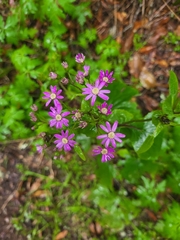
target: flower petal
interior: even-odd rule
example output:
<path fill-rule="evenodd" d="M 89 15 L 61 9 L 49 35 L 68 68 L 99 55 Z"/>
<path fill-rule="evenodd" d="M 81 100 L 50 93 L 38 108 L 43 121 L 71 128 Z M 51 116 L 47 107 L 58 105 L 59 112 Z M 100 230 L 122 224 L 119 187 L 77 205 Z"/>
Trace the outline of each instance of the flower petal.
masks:
<path fill-rule="evenodd" d="M 118 124 L 118 121 L 115 121 L 112 127 L 112 131 L 115 132 L 117 128 Z"/>

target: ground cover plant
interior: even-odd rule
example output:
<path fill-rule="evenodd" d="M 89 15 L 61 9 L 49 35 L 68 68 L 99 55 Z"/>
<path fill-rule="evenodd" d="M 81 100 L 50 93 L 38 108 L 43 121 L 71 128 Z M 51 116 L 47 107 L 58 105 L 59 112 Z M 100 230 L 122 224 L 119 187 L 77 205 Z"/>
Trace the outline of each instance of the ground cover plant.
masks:
<path fill-rule="evenodd" d="M 159 18 L 154 20 L 147 12 L 152 8 L 147 1 L 122 2 L 104 1 L 100 2 L 86 1 L 19 0 L 21 1 L 2 1 L 0 21 L 0 41 L 3 47 L 0 52 L 1 64 L 0 104 L 1 108 L 0 123 L 0 135 L 2 155 L 2 184 L 6 184 L 4 172 L 12 158 L 8 153 L 12 145 L 21 149 L 20 163 L 14 166 L 22 176 L 17 187 L 3 202 L 1 212 L 5 215 L 6 206 L 14 202 L 20 205 L 18 211 L 10 217 L 11 226 L 7 230 L 2 227 L 0 239 L 10 238 L 8 232 L 10 228 L 17 239 L 155 239 L 178 239 L 180 234 L 179 178 L 180 166 L 179 160 L 180 118 L 178 55 L 179 27 L 176 16 L 179 11 L 178 1 L 174 1 L 171 6 L 153 1 L 154 12 Z M 116 30 L 105 31 L 106 25 L 99 20 L 108 14 L 109 24 L 113 23 Z M 134 24 L 130 33 L 126 36 L 127 28 L 132 20 L 130 16 L 134 16 Z M 165 52 L 161 60 L 157 54 L 167 47 L 169 62 Z M 176 23 L 175 31 L 165 26 L 170 22 L 170 26 Z M 117 27 L 125 35 L 125 39 L 117 33 Z M 137 9 L 144 17 L 135 13 L 131 9 Z M 109 10 L 113 10 L 115 22 L 112 19 Z M 150 28 L 152 32 L 151 37 L 147 34 Z M 156 12 L 157 5 L 161 9 Z M 150 54 L 150 60 L 146 55 Z"/>

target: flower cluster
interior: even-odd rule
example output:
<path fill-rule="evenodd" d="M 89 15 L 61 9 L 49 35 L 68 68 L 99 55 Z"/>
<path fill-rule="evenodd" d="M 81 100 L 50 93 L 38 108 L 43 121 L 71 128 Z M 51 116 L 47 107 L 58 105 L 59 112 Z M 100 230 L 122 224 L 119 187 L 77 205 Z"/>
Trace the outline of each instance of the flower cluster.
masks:
<path fill-rule="evenodd" d="M 49 121 L 50 128 L 60 129 L 59 133 L 54 134 L 54 143 L 58 150 L 71 151 L 77 143 L 73 138 L 75 137 L 74 130 L 79 128 L 84 129 L 90 124 L 93 124 L 96 128 L 100 127 L 105 133 L 96 137 L 101 141 L 101 146 L 97 146 L 97 148 L 93 149 L 93 155 L 102 155 L 101 161 L 104 162 L 108 161 L 114 158 L 115 150 L 117 146 L 117 142 L 121 143 L 125 135 L 116 131 L 118 127 L 118 121 L 116 121 L 112 124 L 106 120 L 105 125 L 100 123 L 104 123 L 105 116 L 112 114 L 113 105 L 108 103 L 110 90 L 108 89 L 108 85 L 112 83 L 115 79 L 113 77 L 113 72 L 100 70 L 98 78 L 92 84 L 89 80 L 89 76 L 90 66 L 85 65 L 85 55 L 79 52 L 75 57 L 75 61 L 80 64 L 77 68 L 81 67 L 81 71 L 78 70 L 73 80 L 69 71 L 68 62 L 62 62 L 62 65 L 66 72 L 64 77 L 60 81 L 60 85 L 63 89 L 59 89 L 58 85 L 50 86 L 50 91 L 45 91 L 42 98 L 46 100 L 45 106 L 50 108 L 48 114 L 51 118 Z M 76 87 L 80 92 L 76 96 L 83 96 L 84 100 L 86 101 L 90 100 L 90 108 L 87 110 L 78 109 L 78 107 L 72 111 L 63 109 L 64 103 L 66 98 L 61 94 L 65 91 L 69 89 L 69 85 Z M 30 113 L 31 120 L 35 122 L 37 118 L 34 112 L 38 110 L 34 104 L 32 107 L 33 112 Z M 57 74 L 54 72 L 50 72 L 49 77 L 55 82 L 57 82 Z M 37 150 L 40 154 L 46 146 L 37 145 Z M 99 98 L 104 101 L 99 105 L 95 101 Z M 68 103 L 65 103 L 67 108 Z"/>
<path fill-rule="evenodd" d="M 52 101 L 54 105 L 53 108 L 51 105 L 49 115 L 52 119 L 49 122 L 50 127 L 56 126 L 56 129 L 61 129 L 64 127 L 62 126 L 68 127 L 69 125 L 69 121 L 66 117 L 71 114 L 69 113 L 71 112 L 67 111 L 62 112 L 62 105 L 60 101 L 58 101 L 64 98 L 61 94 L 62 92 L 62 90 L 57 90 L 57 86 L 50 86 L 50 88 L 51 92 L 44 92 L 44 94 L 43 99 L 47 99 L 47 101 L 45 105 L 47 107 Z M 55 143 L 57 148 L 61 150 L 62 149 L 69 152 L 76 143 L 72 138 L 74 137 L 74 134 L 70 134 L 69 136 L 69 132 L 67 129 L 65 133 L 62 129 L 61 134 L 55 134 L 54 137 L 58 139 L 53 142 Z"/>
<path fill-rule="evenodd" d="M 105 134 L 101 135 L 98 136 L 97 139 L 102 139 L 101 145 L 102 143 L 104 146 L 104 148 L 98 147 L 98 149 L 93 149 L 94 155 L 101 154 L 102 154 L 102 162 L 107 161 L 114 157 L 113 153 L 115 152 L 116 144 L 116 142 L 122 142 L 121 138 L 124 138 L 125 136 L 124 134 L 120 133 L 116 133 L 116 130 L 118 126 L 118 121 L 115 121 L 111 128 L 111 124 L 108 122 L 106 122 L 106 126 L 102 125 L 100 125 L 100 127 L 104 132 L 105 130 Z M 110 143 L 112 146 L 113 147 L 109 147 Z"/>

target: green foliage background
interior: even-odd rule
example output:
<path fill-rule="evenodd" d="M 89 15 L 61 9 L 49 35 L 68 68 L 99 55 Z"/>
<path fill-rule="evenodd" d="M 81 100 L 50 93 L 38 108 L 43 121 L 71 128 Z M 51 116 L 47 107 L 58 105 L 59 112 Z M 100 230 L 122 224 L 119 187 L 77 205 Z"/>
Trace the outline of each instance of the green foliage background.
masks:
<path fill-rule="evenodd" d="M 48 88 L 52 80 L 48 77 L 50 70 L 58 73 L 58 80 L 65 76 L 65 71 L 61 65 L 61 61 L 67 61 L 74 75 L 78 69 L 74 60 L 75 53 L 82 52 L 87 56 L 87 63 L 92 68 L 91 81 L 97 77 L 100 69 L 107 70 L 113 70 L 116 81 L 110 87 L 111 92 L 110 102 L 114 104 L 115 109 L 108 121 L 118 120 L 122 130 L 127 136 L 117 153 L 116 160 L 102 164 L 99 158 L 93 159 L 89 152 L 92 144 L 97 144 L 91 140 L 96 134 L 91 125 L 76 135 L 81 147 L 75 149 L 70 161 L 66 162 L 58 159 L 53 160 L 53 165 L 57 172 L 56 178 L 51 179 L 43 168 L 36 173 L 21 165 L 19 166 L 24 182 L 30 177 L 42 180 L 41 189 L 49 192 L 44 199 L 33 199 L 30 194 L 26 194 L 26 202 L 22 207 L 19 215 L 14 217 L 13 222 L 15 229 L 31 239 L 55 239 L 56 235 L 65 227 L 68 231 L 67 239 L 80 239 L 84 231 L 91 235 L 88 229 L 89 224 L 93 222 L 99 222 L 103 230 L 99 236 L 94 235 L 91 239 L 106 239 L 110 240 L 123 239 L 178 239 L 180 232 L 179 202 L 180 186 L 180 151 L 178 145 L 180 138 L 179 115 L 180 106 L 178 96 L 178 81 L 174 73 L 170 71 L 169 88 L 169 95 L 161 104 L 158 110 L 142 116 L 137 104 L 133 99 L 139 94 L 138 90 L 125 84 L 123 80 L 129 73 L 124 69 L 132 52 L 119 54 L 119 45 L 110 36 L 102 41 L 98 41 L 96 29 L 90 29 L 87 25 L 87 20 L 93 18 L 90 7 L 91 1 L 58 0 L 57 1 L 49 0 L 21 0 L 8 10 L 8 14 L 1 14 L 0 19 L 0 40 L 2 47 L 0 51 L 0 76 L 2 80 L 0 91 L 0 140 L 5 143 L 10 140 L 34 137 L 47 128 L 46 124 L 39 126 L 35 132 L 31 130 L 32 124 L 29 118 L 30 106 L 35 102 L 39 108 L 39 113 L 42 118 L 46 117 L 41 93 Z M 75 22 L 78 30 L 75 38 L 69 39 L 68 21 Z M 67 98 L 71 101 L 79 94 L 68 86 Z M 155 221 L 148 217 L 144 220 L 143 215 L 148 209 L 155 217 Z M 95 178 L 91 181 L 85 181 L 85 176 L 95 174 Z M 135 50 L 142 46 L 137 35 L 134 41 L 138 43 Z M 92 56 L 93 50 L 99 58 L 95 61 Z M 81 109 L 88 107 L 85 102 L 81 102 Z M 4 7 L 8 9 L 9 3 L 3 1 Z M 31 223 L 31 228 L 27 228 L 27 223 Z M 170 36 L 165 41 L 170 41 Z M 85 154 L 81 153 L 81 148 Z"/>

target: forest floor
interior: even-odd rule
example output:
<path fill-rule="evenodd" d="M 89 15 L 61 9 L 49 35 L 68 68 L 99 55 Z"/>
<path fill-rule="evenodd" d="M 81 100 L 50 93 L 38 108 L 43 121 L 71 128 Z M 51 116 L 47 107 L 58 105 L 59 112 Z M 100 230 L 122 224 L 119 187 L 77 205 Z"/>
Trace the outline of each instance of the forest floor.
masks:
<path fill-rule="evenodd" d="M 118 1 L 110 0 L 104 1 L 92 1 L 91 6 L 93 16 L 93 20 L 89 20 L 88 25 L 97 29 L 99 40 L 105 39 L 108 35 L 112 35 L 121 46 L 120 54 L 133 49 L 133 54 L 126 67 L 129 74 L 125 80 L 128 84 L 133 76 L 135 80 L 134 84 L 141 84 L 140 92 L 141 93 L 137 100 L 141 109 L 144 114 L 157 108 L 162 94 L 166 95 L 168 91 L 167 83 L 169 70 L 173 70 L 180 80 L 180 47 L 178 46 L 180 41 L 180 26 L 179 5 L 174 5 L 175 1 L 170 0 L 142 1 L 142 4 L 138 3 L 141 1 L 127 0 Z M 38 168 L 39 164 L 36 155 L 31 155 L 28 145 L 21 141 L 4 145 L 0 144 L 0 239 L 5 240 L 22 240 L 26 238 L 17 234 L 12 225 L 11 220 L 18 212 L 21 205 L 24 201 L 21 189 L 23 182 L 20 175 L 16 167 L 18 163 L 22 163 L 29 166 L 30 169 Z M 75 31 L 72 25 L 69 30 L 70 34 Z M 170 38 L 174 33 L 179 39 Z M 137 42 L 133 41 L 135 34 L 137 34 Z M 166 41 L 164 39 L 169 36 Z M 140 82 L 136 82 L 138 78 Z M 171 36 L 167 34 L 172 33 Z M 140 39 L 138 40 L 139 35 Z"/>

